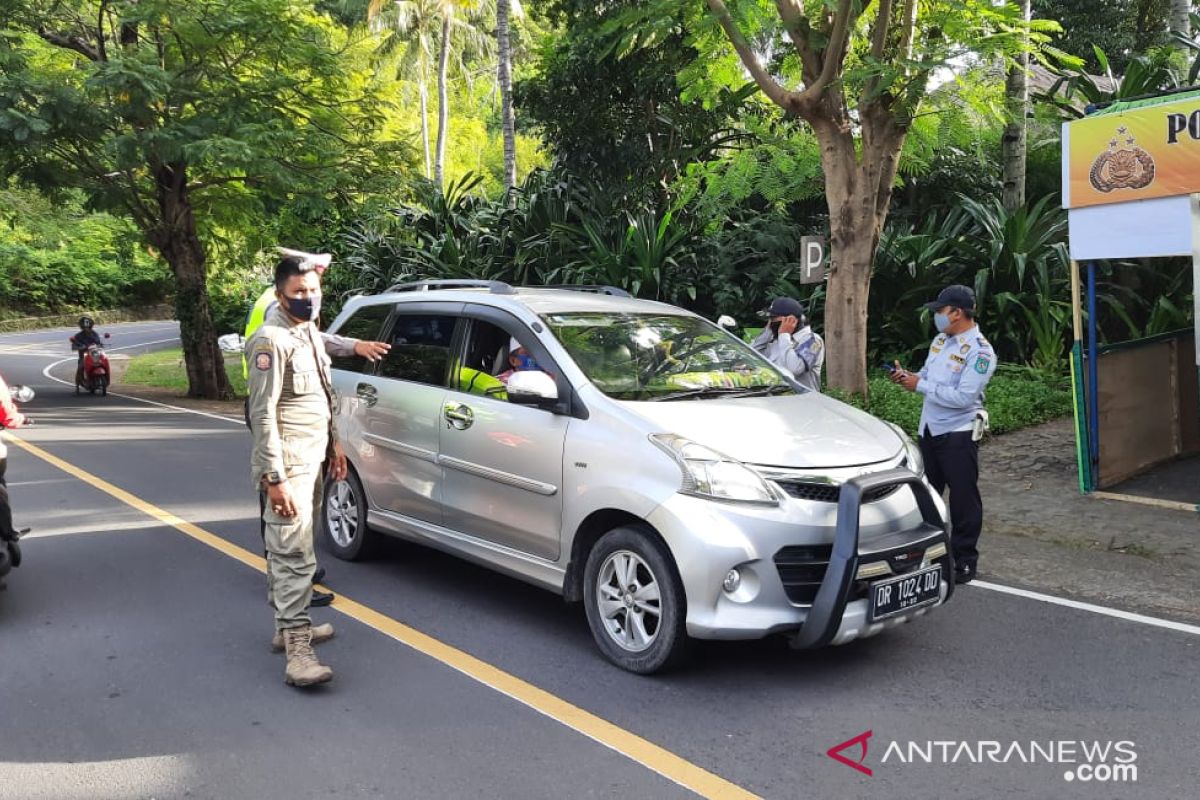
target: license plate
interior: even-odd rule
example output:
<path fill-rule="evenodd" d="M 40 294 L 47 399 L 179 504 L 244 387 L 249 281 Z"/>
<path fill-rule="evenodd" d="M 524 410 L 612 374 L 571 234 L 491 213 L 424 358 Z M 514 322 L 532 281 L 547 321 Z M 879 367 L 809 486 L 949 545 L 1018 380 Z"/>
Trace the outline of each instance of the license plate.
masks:
<path fill-rule="evenodd" d="M 936 602 L 940 597 L 941 575 L 941 566 L 934 566 L 913 573 L 875 582 L 870 585 L 870 595 L 868 621 L 872 622 L 887 618 L 910 610 Z"/>

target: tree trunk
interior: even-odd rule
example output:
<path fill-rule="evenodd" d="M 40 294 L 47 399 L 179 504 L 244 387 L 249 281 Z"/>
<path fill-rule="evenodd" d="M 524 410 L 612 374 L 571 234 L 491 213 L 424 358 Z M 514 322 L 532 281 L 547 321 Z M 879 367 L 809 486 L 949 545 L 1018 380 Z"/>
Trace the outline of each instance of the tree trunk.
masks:
<path fill-rule="evenodd" d="M 860 111 L 862 146 L 857 149 L 849 120 L 835 110 L 844 104 L 828 96 L 820 102 L 826 108 L 806 116 L 820 144 L 830 222 L 830 265 L 824 320 L 829 385 L 851 393 L 866 395 L 868 389 L 866 359 L 869 290 L 875 255 L 889 209 L 893 185 L 906 132 L 885 109 L 873 105 L 865 106 Z"/>
<path fill-rule="evenodd" d="M 419 87 L 419 98 L 421 121 L 421 130 L 424 158 L 424 174 L 426 178 L 432 178 L 432 168 L 428 116 L 428 96 L 427 85 L 424 70 L 418 79 Z"/>
<path fill-rule="evenodd" d="M 438 70 L 439 122 L 436 147 L 435 174 L 435 184 L 439 190 L 443 190 L 445 149 L 448 130 L 448 119 L 449 115 L 447 78 L 450 49 L 451 21 L 447 11 L 443 17 Z"/>
<path fill-rule="evenodd" d="M 1190 0 L 1171 0 L 1170 13 L 1170 30 L 1172 34 L 1177 33 L 1186 36 L 1190 35 L 1190 20 L 1191 4 Z M 1172 42 L 1175 47 L 1186 50 L 1184 45 Z"/>
<path fill-rule="evenodd" d="M 498 83 L 500 88 L 503 138 L 505 187 L 510 189 L 516 186 L 515 125 L 512 100 L 511 63 L 511 47 L 509 33 L 509 10 L 510 0 L 497 0 Z"/>
<path fill-rule="evenodd" d="M 188 195 L 186 163 L 153 164 L 161 223 L 158 228 L 150 233 L 151 243 L 158 248 L 171 267 L 176 280 L 176 315 L 180 323 L 181 337 L 189 388 L 188 396 L 209 399 L 229 399 L 232 395 L 210 310 L 206 281 L 206 258 L 204 248 L 196 233 L 194 214 Z"/>
<path fill-rule="evenodd" d="M 1007 121 L 1002 137 L 1002 160 L 1003 178 L 1002 201 L 1005 209 L 1011 213 L 1025 204 L 1027 148 L 1028 68 L 1028 53 L 1021 53 L 1009 71 L 1006 83 L 1006 107 Z M 1022 0 L 1023 18 L 1028 22 L 1031 16 L 1031 0 Z"/>

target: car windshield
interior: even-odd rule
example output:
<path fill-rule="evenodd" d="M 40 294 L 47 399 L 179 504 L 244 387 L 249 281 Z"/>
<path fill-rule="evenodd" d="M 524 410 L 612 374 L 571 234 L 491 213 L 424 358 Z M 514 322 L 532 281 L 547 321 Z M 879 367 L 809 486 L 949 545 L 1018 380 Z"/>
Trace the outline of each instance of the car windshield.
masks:
<path fill-rule="evenodd" d="M 544 315 L 544 320 L 587 377 L 608 396 L 622 400 L 649 400 L 653 401 L 794 393 L 793 389 L 767 361 L 731 334 L 700 318 L 683 315 L 587 312 Z"/>

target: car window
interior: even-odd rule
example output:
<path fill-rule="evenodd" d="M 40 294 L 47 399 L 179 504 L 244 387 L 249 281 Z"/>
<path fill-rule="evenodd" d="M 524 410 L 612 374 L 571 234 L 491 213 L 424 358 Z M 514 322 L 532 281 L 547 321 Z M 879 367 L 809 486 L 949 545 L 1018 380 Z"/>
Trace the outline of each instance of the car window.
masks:
<path fill-rule="evenodd" d="M 451 346 L 456 320 L 454 316 L 423 313 L 407 314 L 401 313 L 396 316 L 390 338 L 391 350 L 379 365 L 378 374 L 383 377 L 435 385 L 445 385 L 451 358 Z"/>
<path fill-rule="evenodd" d="M 778 371 L 745 343 L 699 317 L 670 314 L 592 313 L 549 314 L 543 319 L 591 382 L 607 395 L 621 400 L 669 400 L 741 395 L 793 393 Z"/>
<path fill-rule="evenodd" d="M 377 341 L 382 333 L 383 326 L 393 307 L 391 304 L 381 303 L 361 307 L 338 329 L 337 334 L 344 337 L 369 341 Z M 356 372 L 366 372 L 368 363 L 364 357 L 353 355 L 332 357 L 331 362 L 332 368 Z"/>
<path fill-rule="evenodd" d="M 508 400 L 504 380 L 511 372 L 509 356 L 511 335 L 497 325 L 478 319 L 473 319 L 467 334 L 461 362 L 457 364 L 450 385 L 460 391 L 501 400 Z"/>

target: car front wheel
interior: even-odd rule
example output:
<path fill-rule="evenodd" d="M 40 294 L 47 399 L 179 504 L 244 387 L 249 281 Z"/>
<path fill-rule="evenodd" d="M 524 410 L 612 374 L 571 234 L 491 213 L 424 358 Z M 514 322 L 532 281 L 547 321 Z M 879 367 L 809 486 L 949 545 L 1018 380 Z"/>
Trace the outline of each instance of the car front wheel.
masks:
<path fill-rule="evenodd" d="M 678 663 L 686 654 L 686 605 L 682 585 L 668 550 L 654 532 L 647 528 L 627 526 L 617 528 L 602 536 L 587 558 L 584 577 L 584 601 L 589 625 L 599 649 L 613 663 L 631 672 L 650 674 Z"/>
<path fill-rule="evenodd" d="M 345 560 L 359 560 L 369 556 L 375 543 L 376 535 L 367 526 L 367 505 L 365 495 L 360 481 L 351 468 L 343 481 L 326 481 L 322 506 L 322 526 L 326 544 L 336 557 Z"/>

